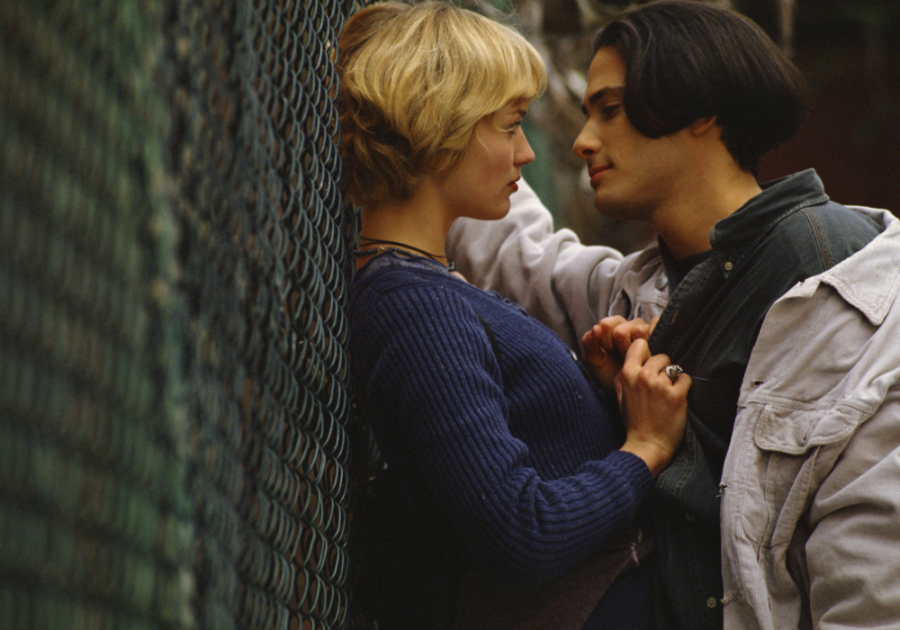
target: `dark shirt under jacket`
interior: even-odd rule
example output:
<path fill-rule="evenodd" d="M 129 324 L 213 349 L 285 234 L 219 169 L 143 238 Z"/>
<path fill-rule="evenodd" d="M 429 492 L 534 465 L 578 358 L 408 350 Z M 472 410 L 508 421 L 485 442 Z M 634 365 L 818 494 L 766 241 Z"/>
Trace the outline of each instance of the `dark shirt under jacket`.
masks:
<path fill-rule="evenodd" d="M 655 507 L 658 567 L 673 626 L 689 630 L 723 627 L 718 484 L 737 409 L 739 391 L 750 354 L 763 321 L 771 305 L 793 285 L 826 270 L 860 250 L 881 231 L 881 227 L 869 219 L 829 200 L 815 171 L 809 170 L 765 184 L 762 193 L 713 227 L 710 234 L 712 250 L 683 261 L 676 261 L 661 240 L 662 257 L 669 280 L 670 299 L 650 340 L 652 353 L 666 353 L 694 379 L 689 397 L 689 427 L 684 445 L 668 469 L 657 478 Z"/>

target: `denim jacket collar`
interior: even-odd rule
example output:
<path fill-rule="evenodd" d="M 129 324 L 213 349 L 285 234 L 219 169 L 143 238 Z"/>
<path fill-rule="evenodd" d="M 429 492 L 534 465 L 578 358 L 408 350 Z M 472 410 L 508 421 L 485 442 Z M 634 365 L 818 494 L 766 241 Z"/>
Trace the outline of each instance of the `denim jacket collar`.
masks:
<path fill-rule="evenodd" d="M 710 237 L 713 253 L 723 274 L 727 276 L 734 267 L 741 264 L 754 249 L 759 242 L 776 224 L 787 216 L 803 208 L 824 203 L 829 199 L 815 170 L 810 169 L 762 184 L 762 192 L 732 214 L 716 223 L 711 230 Z"/>

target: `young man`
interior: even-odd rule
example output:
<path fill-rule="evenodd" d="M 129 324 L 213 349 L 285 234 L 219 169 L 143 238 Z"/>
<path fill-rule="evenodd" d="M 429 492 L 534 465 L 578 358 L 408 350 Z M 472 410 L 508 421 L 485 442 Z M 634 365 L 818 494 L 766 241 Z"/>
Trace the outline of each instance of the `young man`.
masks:
<path fill-rule="evenodd" d="M 577 349 L 580 336 L 602 317 L 661 318 L 649 340 L 653 353 L 666 353 L 692 377 L 688 432 L 679 455 L 657 481 L 656 556 L 666 623 L 681 629 L 730 628 L 882 627 L 900 624 L 900 575 L 892 554 L 900 543 L 900 353 L 894 349 L 900 328 L 900 222 L 887 212 L 841 206 L 829 200 L 813 170 L 761 185 L 755 180 L 760 156 L 797 133 L 807 108 L 801 75 L 757 26 L 736 13 L 700 3 L 677 1 L 643 5 L 623 13 L 599 34 L 582 106 L 588 119 L 573 148 L 586 161 L 598 210 L 611 216 L 647 221 L 659 232 L 658 243 L 625 258 L 610 248 L 581 246 L 570 231 L 553 232 L 552 218 L 524 184 L 507 219 L 491 224 L 458 221 L 449 235 L 448 252 L 471 282 L 517 301 Z"/>

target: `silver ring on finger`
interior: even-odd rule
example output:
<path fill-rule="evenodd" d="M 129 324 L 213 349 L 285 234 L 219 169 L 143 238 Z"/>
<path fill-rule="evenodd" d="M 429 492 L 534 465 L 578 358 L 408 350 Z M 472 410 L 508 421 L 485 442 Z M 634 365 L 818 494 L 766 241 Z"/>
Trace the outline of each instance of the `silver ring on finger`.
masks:
<path fill-rule="evenodd" d="M 671 364 L 665 368 L 664 372 L 671 380 L 674 383 L 684 371 L 679 365 L 675 364 Z"/>

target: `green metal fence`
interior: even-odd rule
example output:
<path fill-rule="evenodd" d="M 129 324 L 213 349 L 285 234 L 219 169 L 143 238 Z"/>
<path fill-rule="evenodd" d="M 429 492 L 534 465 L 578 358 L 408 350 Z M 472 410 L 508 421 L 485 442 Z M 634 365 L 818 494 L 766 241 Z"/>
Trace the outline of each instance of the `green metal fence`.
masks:
<path fill-rule="evenodd" d="M 356 220 L 339 195 L 341 167 L 336 148 L 335 76 L 332 65 L 337 36 L 352 3 L 336 0 L 6 0 L 0 4 L 0 628 L 28 629 L 337 628 L 348 624 L 349 387 L 345 306 Z"/>

